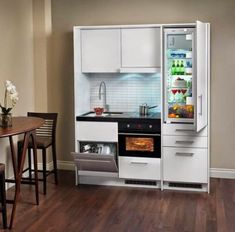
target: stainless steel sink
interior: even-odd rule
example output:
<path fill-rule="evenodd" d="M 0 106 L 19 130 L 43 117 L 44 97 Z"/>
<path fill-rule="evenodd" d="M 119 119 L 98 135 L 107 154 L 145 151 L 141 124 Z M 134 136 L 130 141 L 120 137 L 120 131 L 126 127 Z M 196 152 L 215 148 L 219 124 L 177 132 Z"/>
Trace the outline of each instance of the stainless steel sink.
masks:
<path fill-rule="evenodd" d="M 104 112 L 103 115 L 106 116 L 116 116 L 121 115 L 124 113 L 120 112 Z"/>
<path fill-rule="evenodd" d="M 118 116 L 124 114 L 121 112 L 105 112 L 101 115 L 96 115 L 96 113 L 94 112 L 91 112 L 87 113 L 81 116 L 94 117 L 107 117 Z"/>

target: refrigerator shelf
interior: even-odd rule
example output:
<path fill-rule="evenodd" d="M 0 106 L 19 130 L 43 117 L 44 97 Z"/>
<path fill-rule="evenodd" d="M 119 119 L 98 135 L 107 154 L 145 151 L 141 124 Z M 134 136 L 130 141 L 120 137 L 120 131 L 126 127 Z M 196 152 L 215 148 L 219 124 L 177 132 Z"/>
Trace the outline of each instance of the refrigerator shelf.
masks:
<path fill-rule="evenodd" d="M 188 58 L 190 57 L 168 57 L 169 60 L 192 60 L 193 58 L 192 57 Z"/>
<path fill-rule="evenodd" d="M 170 74 L 169 77 L 174 77 L 187 78 L 192 78 L 192 75 L 176 75 L 178 74 L 174 75 Z"/>
<path fill-rule="evenodd" d="M 171 86 L 173 87 L 168 87 L 168 90 L 177 89 L 186 89 L 186 90 L 191 88 L 189 87 L 177 87 Z"/>

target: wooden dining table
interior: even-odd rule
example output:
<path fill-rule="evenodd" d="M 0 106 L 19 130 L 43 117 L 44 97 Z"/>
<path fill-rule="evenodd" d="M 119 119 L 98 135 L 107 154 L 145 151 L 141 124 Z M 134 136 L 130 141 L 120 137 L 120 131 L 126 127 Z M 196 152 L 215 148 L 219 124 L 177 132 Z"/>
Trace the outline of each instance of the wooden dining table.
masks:
<path fill-rule="evenodd" d="M 9 139 L 12 162 L 14 175 L 15 191 L 13 200 L 7 200 L 7 203 L 12 203 L 13 205 L 10 220 L 9 228 L 12 228 L 15 216 L 16 208 L 20 192 L 20 187 L 25 160 L 29 141 L 31 141 L 33 145 L 33 150 L 34 164 L 35 176 L 34 180 L 36 199 L 36 204 L 39 204 L 38 181 L 37 160 L 36 137 L 36 129 L 42 126 L 44 122 L 44 119 L 33 117 L 13 117 L 12 122 L 12 127 L 2 128 L 0 126 L 0 138 L 8 137 Z M 19 134 L 23 134 L 24 138 L 23 146 L 21 150 L 21 155 L 20 153 L 18 158 L 15 150 L 15 146 L 13 140 L 13 136 L 21 135 Z"/>

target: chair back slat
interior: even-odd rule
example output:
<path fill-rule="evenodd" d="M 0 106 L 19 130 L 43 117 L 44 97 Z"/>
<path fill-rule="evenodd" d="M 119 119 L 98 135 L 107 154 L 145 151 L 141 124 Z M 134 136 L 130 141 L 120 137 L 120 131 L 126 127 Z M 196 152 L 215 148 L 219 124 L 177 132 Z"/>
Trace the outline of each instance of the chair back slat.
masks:
<path fill-rule="evenodd" d="M 45 121 L 43 125 L 40 128 L 36 129 L 36 136 L 43 137 L 48 137 L 54 139 L 55 139 L 56 126 L 57 120 L 57 113 L 44 113 L 28 112 L 28 116 L 32 117 L 36 117 L 43 118 Z"/>

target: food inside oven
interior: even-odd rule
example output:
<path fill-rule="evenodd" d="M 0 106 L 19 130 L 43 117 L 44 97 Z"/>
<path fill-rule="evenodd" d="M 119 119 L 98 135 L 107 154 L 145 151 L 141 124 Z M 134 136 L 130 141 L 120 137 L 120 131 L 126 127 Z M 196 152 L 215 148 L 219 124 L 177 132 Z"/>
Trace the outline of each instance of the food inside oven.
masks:
<path fill-rule="evenodd" d="M 126 137 L 126 151 L 141 151 L 146 152 L 146 151 L 150 152 L 154 152 L 154 140 L 153 138 L 137 137 L 139 138 L 133 137 Z"/>

